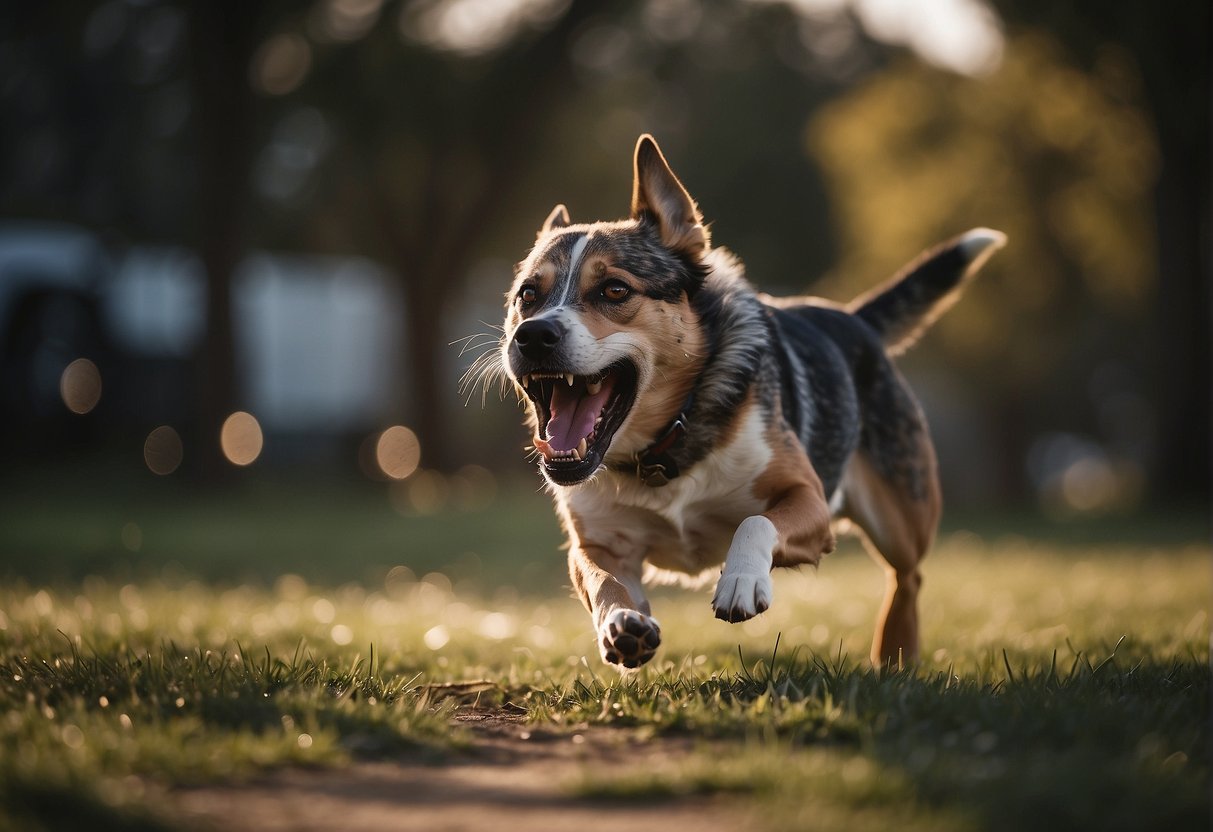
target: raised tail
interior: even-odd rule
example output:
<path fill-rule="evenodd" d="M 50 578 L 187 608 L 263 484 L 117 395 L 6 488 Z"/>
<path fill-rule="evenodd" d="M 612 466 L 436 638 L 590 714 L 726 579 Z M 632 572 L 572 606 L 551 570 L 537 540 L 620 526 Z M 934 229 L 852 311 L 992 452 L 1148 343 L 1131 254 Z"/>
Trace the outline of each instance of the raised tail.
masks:
<path fill-rule="evenodd" d="M 965 285 L 994 253 L 1006 243 L 1006 234 L 986 228 L 977 228 L 925 252 L 885 283 L 856 298 L 847 306 L 847 310 L 864 321 L 879 334 L 889 353 L 895 355 L 906 351 L 929 326 L 955 303 Z"/>

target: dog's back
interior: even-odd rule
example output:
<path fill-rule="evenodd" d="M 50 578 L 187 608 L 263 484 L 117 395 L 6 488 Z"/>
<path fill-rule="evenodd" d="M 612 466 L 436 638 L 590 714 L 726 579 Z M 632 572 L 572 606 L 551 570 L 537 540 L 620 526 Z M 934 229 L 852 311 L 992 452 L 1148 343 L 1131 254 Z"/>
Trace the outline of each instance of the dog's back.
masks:
<path fill-rule="evenodd" d="M 866 451 L 886 475 L 898 479 L 915 495 L 922 496 L 929 475 L 913 451 L 920 443 L 926 426 L 914 397 L 888 357 L 906 351 L 929 326 L 957 300 L 965 284 L 1006 239 L 1000 232 L 978 228 L 923 254 L 893 278 L 843 307 L 816 298 L 784 299 L 764 297 L 772 323 L 773 337 L 772 350 L 781 366 L 781 402 L 784 419 L 804 445 L 828 495 L 835 495 L 846 463 L 858 449 Z"/>

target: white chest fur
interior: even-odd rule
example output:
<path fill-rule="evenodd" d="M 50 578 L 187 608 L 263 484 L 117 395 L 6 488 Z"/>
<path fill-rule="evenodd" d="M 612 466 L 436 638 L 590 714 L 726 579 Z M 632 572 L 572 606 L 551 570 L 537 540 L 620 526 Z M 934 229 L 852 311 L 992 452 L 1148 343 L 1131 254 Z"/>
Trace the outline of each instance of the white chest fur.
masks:
<path fill-rule="evenodd" d="M 754 482 L 767 469 L 772 453 L 764 439 L 765 425 L 759 408 L 751 407 L 734 438 L 664 487 L 648 487 L 629 473 L 605 472 L 586 484 L 565 491 L 557 497 L 574 514 L 581 544 L 605 547 L 614 557 L 635 562 L 644 559 L 653 578 L 664 579 L 698 575 L 722 563 L 739 522 L 762 511 L 766 507 L 754 494 Z"/>

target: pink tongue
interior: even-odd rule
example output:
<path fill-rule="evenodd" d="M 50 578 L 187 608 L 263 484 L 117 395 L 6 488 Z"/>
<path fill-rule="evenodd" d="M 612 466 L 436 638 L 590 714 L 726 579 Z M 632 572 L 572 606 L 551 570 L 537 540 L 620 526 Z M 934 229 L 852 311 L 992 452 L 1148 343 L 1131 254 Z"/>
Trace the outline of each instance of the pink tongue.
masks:
<path fill-rule="evenodd" d="M 559 378 L 555 381 L 549 407 L 551 415 L 547 427 L 548 441 L 554 450 L 565 451 L 577 448 L 581 441 L 587 438 L 594 428 L 594 424 L 610 396 L 613 385 L 613 378 L 609 376 L 603 379 L 601 388 L 598 393 L 589 396 L 583 383 L 579 382 L 574 386 L 569 386 Z"/>

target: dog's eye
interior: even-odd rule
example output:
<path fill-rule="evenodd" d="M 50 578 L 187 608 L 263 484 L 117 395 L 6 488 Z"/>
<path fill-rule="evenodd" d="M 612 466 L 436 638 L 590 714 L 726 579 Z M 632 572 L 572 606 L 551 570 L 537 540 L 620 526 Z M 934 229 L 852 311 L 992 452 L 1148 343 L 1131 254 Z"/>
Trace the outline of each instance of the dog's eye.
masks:
<path fill-rule="evenodd" d="M 631 289 L 625 284 L 619 281 L 609 281 L 602 289 L 601 293 L 603 298 L 612 303 L 618 303 L 627 299 L 631 293 Z"/>
<path fill-rule="evenodd" d="M 518 299 L 523 306 L 528 306 L 534 303 L 537 299 L 537 292 L 533 286 L 523 286 L 518 293 Z"/>

